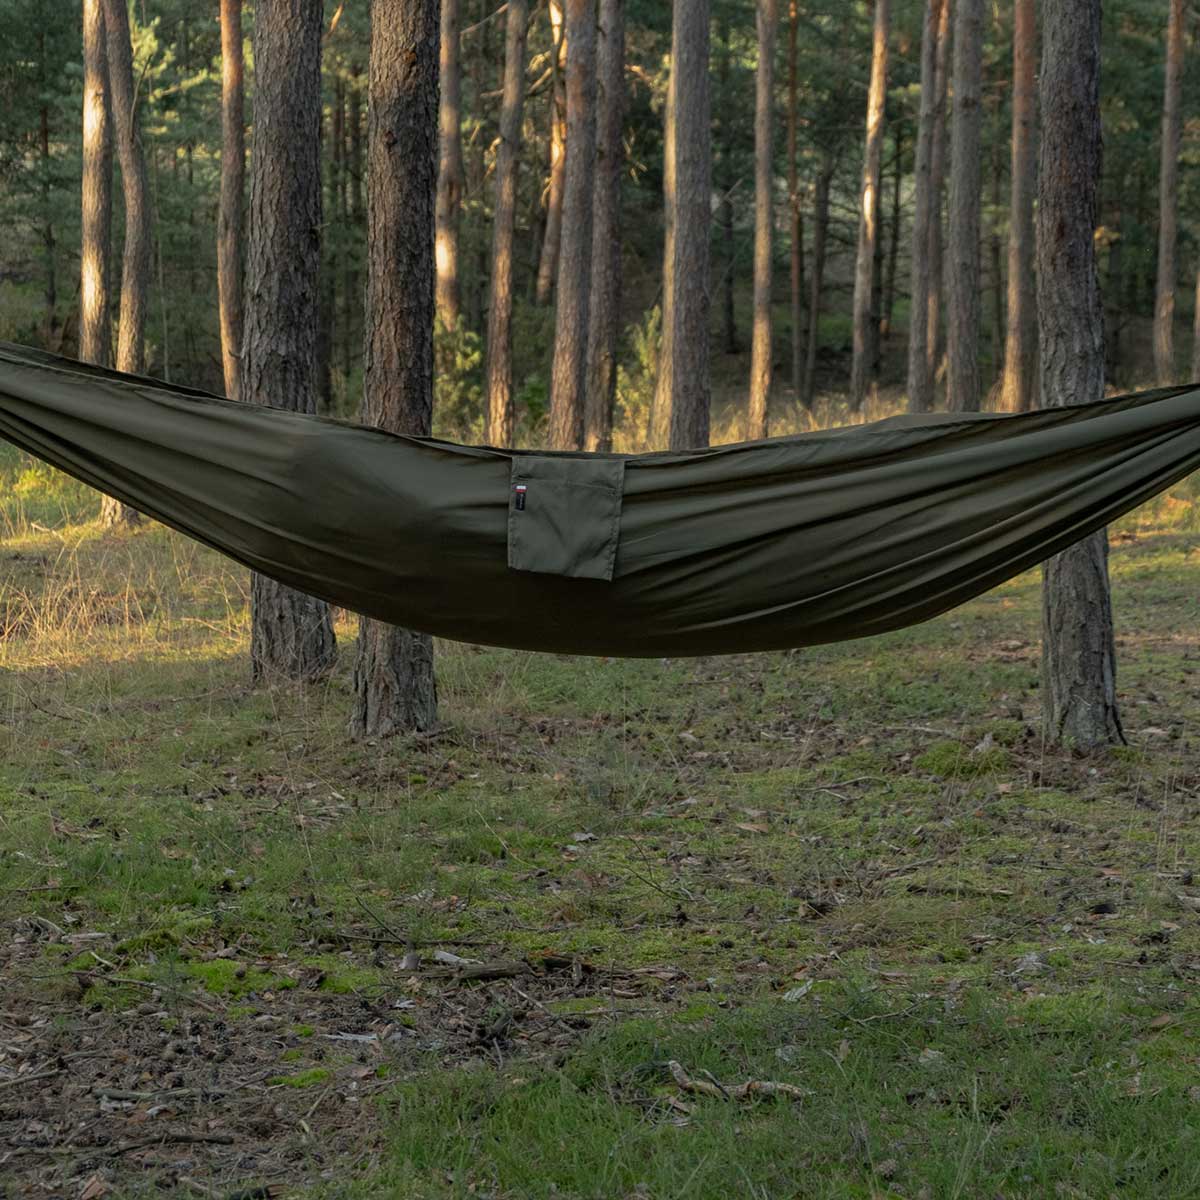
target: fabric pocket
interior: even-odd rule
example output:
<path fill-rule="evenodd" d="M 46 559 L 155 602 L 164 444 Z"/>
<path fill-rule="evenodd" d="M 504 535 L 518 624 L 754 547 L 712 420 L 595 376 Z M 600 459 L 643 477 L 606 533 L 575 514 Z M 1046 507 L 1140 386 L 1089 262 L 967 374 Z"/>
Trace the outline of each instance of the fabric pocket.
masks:
<path fill-rule="evenodd" d="M 612 580 L 619 533 L 625 462 L 621 458 L 548 457 L 520 455 L 512 460 L 508 518 L 508 566 L 513 569 L 587 579 Z"/>

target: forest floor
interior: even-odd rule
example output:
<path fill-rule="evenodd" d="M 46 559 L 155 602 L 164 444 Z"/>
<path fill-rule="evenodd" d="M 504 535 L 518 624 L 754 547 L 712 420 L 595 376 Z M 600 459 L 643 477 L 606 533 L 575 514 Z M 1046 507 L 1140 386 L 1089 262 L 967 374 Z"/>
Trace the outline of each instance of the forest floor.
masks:
<path fill-rule="evenodd" d="M 1047 748 L 1038 734 L 1039 579 L 1032 572 L 960 610 L 908 632 L 796 653 L 646 662 L 573 659 L 440 644 L 441 728 L 432 736 L 353 744 L 346 739 L 353 624 L 340 622 L 341 666 L 321 687 L 250 690 L 247 669 L 247 576 L 236 566 L 158 527 L 106 536 L 85 521 L 92 501 L 47 473 L 21 473 L 0 465 L 0 1189 L 5 1197 L 235 1196 L 576 1197 L 1183 1197 L 1200 1195 L 1200 741 L 1200 536 L 1188 498 L 1169 498 L 1114 530 L 1112 568 L 1127 746 L 1087 760 Z M 734 1086 L 757 1080 L 791 1084 L 796 1094 L 738 1096 Z"/>

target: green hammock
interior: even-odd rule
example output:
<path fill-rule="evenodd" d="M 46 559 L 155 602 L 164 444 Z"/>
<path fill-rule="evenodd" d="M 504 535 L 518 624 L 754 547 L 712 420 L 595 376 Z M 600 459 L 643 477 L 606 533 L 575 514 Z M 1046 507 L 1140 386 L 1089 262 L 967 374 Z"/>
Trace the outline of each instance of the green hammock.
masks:
<path fill-rule="evenodd" d="M 793 647 L 860 637 L 913 624 L 943 612 L 1043 560 L 1200 468 L 1200 384 L 1018 415 L 936 414 L 698 451 L 630 456 L 546 453 L 468 447 L 220 399 L 198 391 L 101 369 L 0 342 L 0 435 L 28 452 L 263 573 L 341 606 L 399 625 L 458 640 L 536 650 L 619 656 L 695 655 Z"/>

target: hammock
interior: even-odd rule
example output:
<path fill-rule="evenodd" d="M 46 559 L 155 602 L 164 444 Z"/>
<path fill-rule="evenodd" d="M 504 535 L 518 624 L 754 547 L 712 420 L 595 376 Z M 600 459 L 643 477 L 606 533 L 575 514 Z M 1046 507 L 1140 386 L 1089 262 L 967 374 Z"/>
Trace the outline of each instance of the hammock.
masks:
<path fill-rule="evenodd" d="M 203 392 L 105 370 L 0 342 L 0 437 L 248 566 L 334 604 L 405 627 L 463 641 L 544 651 L 621 656 L 697 655 L 796 647 L 870 635 L 923 621 L 985 591 L 1077 541 L 1200 467 L 1200 384 L 1017 415 L 935 414 L 684 453 L 596 455 L 468 447 L 216 398 Z"/>

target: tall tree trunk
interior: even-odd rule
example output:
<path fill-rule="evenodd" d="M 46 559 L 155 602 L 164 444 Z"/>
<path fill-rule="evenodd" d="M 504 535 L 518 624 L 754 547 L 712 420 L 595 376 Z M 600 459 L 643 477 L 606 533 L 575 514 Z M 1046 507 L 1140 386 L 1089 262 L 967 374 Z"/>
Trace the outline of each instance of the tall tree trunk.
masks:
<path fill-rule="evenodd" d="M 883 290 L 883 302 L 880 326 L 881 336 L 886 339 L 892 333 L 902 212 L 903 146 L 903 125 L 897 121 L 894 131 L 894 158 L 892 195 L 888 247 L 888 255 Z"/>
<path fill-rule="evenodd" d="M 437 183 L 435 256 L 436 264 L 436 311 L 445 329 L 456 329 L 460 308 L 459 253 L 459 212 L 461 207 L 464 175 L 461 130 L 460 82 L 459 0 L 441 0 L 440 52 L 439 163 Z"/>
<path fill-rule="evenodd" d="M 553 449 L 577 450 L 583 447 L 587 390 L 587 346 L 589 337 L 593 217 L 593 176 L 596 142 L 596 21 L 594 0 L 566 0 L 566 62 L 567 130 L 554 348 L 552 365 L 548 441 Z"/>
<path fill-rule="evenodd" d="M 945 235 L 943 225 L 944 185 L 947 142 L 947 115 L 949 87 L 950 18 L 955 0 L 944 0 L 940 17 L 937 49 L 934 129 L 931 151 L 931 200 L 932 206 L 928 253 L 931 284 L 929 294 L 927 324 L 927 372 L 930 382 L 930 407 L 933 406 L 936 380 L 942 363 L 945 339 L 942 302 L 945 289 L 944 254 Z"/>
<path fill-rule="evenodd" d="M 659 442 L 665 431 L 670 449 L 685 449 L 708 445 L 710 417 L 709 326 L 710 298 L 709 257 L 711 170 L 709 60 L 709 0 L 689 0 L 672 8 L 672 59 L 667 104 L 664 181 L 665 233 L 663 280 L 663 332 L 653 413 Z"/>
<path fill-rule="evenodd" d="M 947 407 L 953 411 L 978 411 L 982 392 L 979 359 L 981 299 L 980 243 L 981 225 L 981 165 L 983 0 L 957 0 L 954 24 L 949 241 L 950 249 L 947 276 L 948 321 L 947 338 Z"/>
<path fill-rule="evenodd" d="M 83 141 L 82 160 L 80 321 L 79 354 L 82 360 L 104 366 L 111 365 L 110 278 L 112 199 L 112 136 L 109 118 L 107 49 L 102 0 L 83 0 Z"/>
<path fill-rule="evenodd" d="M 528 0 L 509 0 L 506 12 L 506 41 L 503 92 L 495 170 L 494 226 L 487 336 L 487 443 L 506 447 L 512 443 L 515 421 L 512 369 L 513 257 L 517 175 L 525 85 Z"/>
<path fill-rule="evenodd" d="M 1175 311 L 1178 163 L 1182 124 L 1182 94 L 1185 27 L 1184 20 L 1184 0 L 1169 0 L 1164 100 L 1161 135 L 1159 196 L 1159 231 L 1154 328 L 1155 373 L 1160 386 L 1174 382 L 1173 328 Z"/>
<path fill-rule="evenodd" d="M 1044 407 L 1098 400 L 1104 395 L 1103 310 L 1099 291 L 1094 244 L 1101 161 L 1101 124 L 1099 104 L 1101 0 L 1045 0 L 1040 96 L 1042 127 L 1038 173 L 1037 247 L 1041 398 Z M 1107 563 L 1107 534 L 1101 530 L 1048 561 L 1044 568 L 1043 607 L 1043 712 L 1049 738 L 1086 750 L 1122 739 L 1115 689 L 1115 648 Z"/>
<path fill-rule="evenodd" d="M 719 20 L 719 38 L 721 50 L 718 60 L 718 89 L 720 139 L 720 193 L 717 220 L 721 235 L 722 264 L 721 271 L 721 303 L 723 338 L 726 353 L 732 355 L 740 353 L 741 347 L 737 329 L 735 305 L 736 252 L 733 195 L 738 183 L 733 171 L 734 137 L 730 80 L 732 53 L 728 17 L 723 12 Z"/>
<path fill-rule="evenodd" d="M 829 217 L 830 191 L 835 164 L 828 156 L 816 181 L 813 220 L 814 228 L 807 331 L 805 368 L 802 393 L 802 404 L 811 411 L 815 397 L 815 374 L 819 335 L 819 326 Z"/>
<path fill-rule="evenodd" d="M 591 451 L 611 451 L 613 412 L 616 388 L 622 274 L 621 219 L 621 184 L 624 160 L 622 133 L 625 107 L 625 0 L 600 0 L 598 14 L 597 78 L 599 97 L 597 116 L 597 147 L 593 199 L 593 228 L 590 318 L 587 354 L 587 393 L 584 449 Z"/>
<path fill-rule="evenodd" d="M 222 361 L 226 396 L 237 399 L 243 329 L 242 252 L 244 213 L 245 139 L 243 75 L 243 45 L 241 21 L 241 0 L 220 0 L 222 59 L 222 131 L 221 174 L 218 229 L 218 284 Z"/>
<path fill-rule="evenodd" d="M 922 33 L 920 107 L 914 169 L 915 187 L 911 264 L 911 292 L 907 378 L 907 390 L 911 411 L 926 412 L 932 408 L 933 386 L 929 349 L 930 304 L 937 280 L 932 276 L 931 247 L 935 209 L 933 170 L 933 153 L 938 113 L 938 82 L 937 69 L 939 34 L 948 0 L 926 0 Z"/>
<path fill-rule="evenodd" d="M 343 372 L 348 384 L 353 371 L 356 353 L 361 351 L 361 335 L 358 328 L 361 322 L 362 304 L 359 269 L 359 237 L 363 216 L 362 187 L 362 141 L 361 130 L 362 114 L 359 68 L 352 65 L 346 83 L 346 107 L 345 192 L 343 202 Z"/>
<path fill-rule="evenodd" d="M 1000 122 L 997 118 L 994 123 L 990 169 L 991 181 L 989 247 L 989 274 L 992 293 L 991 316 L 991 362 L 997 385 L 1002 384 L 1004 348 L 1005 299 L 1002 260 L 1000 222 L 1003 148 L 1000 133 Z M 998 96 L 995 116 L 999 117 Z"/>
<path fill-rule="evenodd" d="M 50 132 L 49 104 L 43 99 L 39 109 L 39 126 L 40 184 L 42 215 L 42 237 L 45 263 L 44 292 L 45 311 L 43 317 L 41 335 L 44 348 L 53 351 L 57 350 L 56 337 L 59 324 L 57 310 L 56 242 L 54 231 L 52 208 Z M 39 58 L 39 79 L 44 96 L 48 96 L 50 84 L 44 32 L 38 32 Z"/>
<path fill-rule="evenodd" d="M 321 199 L 320 143 L 322 10 L 308 0 L 257 0 L 254 27 L 255 96 L 249 198 L 244 348 L 239 390 L 241 400 L 310 413 L 316 412 L 318 387 L 316 349 L 320 263 Z M 251 672 L 256 681 L 280 677 L 311 681 L 332 666 L 336 647 L 328 605 L 257 573 L 251 584 Z"/>
<path fill-rule="evenodd" d="M 374 0 L 372 7 L 368 148 L 368 270 L 363 421 L 406 435 L 430 434 L 433 405 L 433 327 L 435 310 L 434 251 L 438 132 L 439 0 Z M 437 717 L 432 638 L 363 617 L 358 640 L 351 733 L 357 738 L 432 728 Z"/>
<path fill-rule="evenodd" d="M 335 273 L 332 266 L 331 239 L 322 237 L 319 276 L 319 297 L 316 341 L 317 403 L 319 412 L 327 414 L 332 411 L 332 361 L 335 326 Z M 323 183 L 328 193 L 323 202 L 323 211 L 330 212 L 334 206 L 337 149 L 336 126 L 336 96 L 327 121 L 322 107 L 318 114 L 318 163 L 323 164 L 328 159 L 326 178 Z"/>
<path fill-rule="evenodd" d="M 535 301 L 541 306 L 549 303 L 558 273 L 558 261 L 561 238 L 567 124 L 564 61 L 567 50 L 563 16 L 563 0 L 549 0 L 548 8 L 553 42 L 551 66 L 552 76 L 549 105 L 550 134 L 549 141 L 549 172 L 546 193 L 546 222 L 536 280 Z"/>
<path fill-rule="evenodd" d="M 1002 401 L 1004 410 L 1019 412 L 1033 408 L 1037 337 L 1034 268 L 1033 204 L 1036 155 L 1035 125 L 1036 107 L 1035 74 L 1037 36 L 1035 0 L 1015 0 L 1013 41 L 1012 132 L 1007 303 L 1007 330 Z"/>
<path fill-rule="evenodd" d="M 873 51 L 867 107 L 853 301 L 853 352 L 850 389 L 851 406 L 856 410 L 860 409 L 867 396 L 872 377 L 875 355 L 872 299 L 875 285 L 876 246 L 878 237 L 879 194 L 887 82 L 889 17 L 889 0 L 874 0 Z"/>
<path fill-rule="evenodd" d="M 132 66 L 132 51 L 128 10 L 124 0 L 103 0 L 111 106 L 123 187 L 125 232 L 116 369 L 136 374 L 144 371 L 144 338 L 151 278 L 153 230 L 145 158 L 141 144 Z M 114 498 L 105 496 L 99 517 L 103 526 L 132 525 L 141 522 L 141 514 Z"/>
<path fill-rule="evenodd" d="M 803 293 L 804 276 L 803 209 L 798 176 L 798 29 L 799 23 L 798 0 L 789 0 L 788 81 L 788 174 L 790 265 L 791 382 L 794 401 L 799 402 L 803 392 Z"/>
<path fill-rule="evenodd" d="M 756 8 L 758 58 L 756 76 L 755 123 L 755 220 L 753 310 L 749 403 L 746 436 L 750 440 L 767 438 L 769 426 L 769 403 L 772 380 L 772 313 L 773 155 L 772 121 L 774 102 L 774 74 L 775 40 L 778 21 L 777 0 L 758 0 Z"/>

